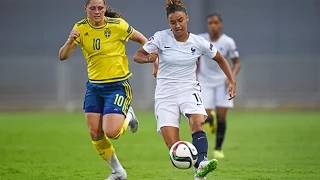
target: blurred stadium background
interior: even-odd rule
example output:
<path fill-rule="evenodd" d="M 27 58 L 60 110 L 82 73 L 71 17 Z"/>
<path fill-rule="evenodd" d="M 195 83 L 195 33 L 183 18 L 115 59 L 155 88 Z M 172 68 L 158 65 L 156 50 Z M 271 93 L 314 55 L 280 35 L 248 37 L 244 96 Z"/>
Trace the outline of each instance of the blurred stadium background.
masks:
<path fill-rule="evenodd" d="M 238 88 L 235 111 L 228 116 L 228 130 L 224 148 L 226 158 L 219 161 L 219 169 L 208 176 L 208 180 L 213 178 L 223 180 L 266 180 L 285 179 L 296 180 L 301 179 L 320 180 L 319 164 L 320 96 L 320 6 L 320 0 L 183 0 L 190 16 L 189 30 L 196 34 L 206 31 L 206 15 L 213 12 L 222 13 L 225 33 L 234 38 L 240 51 L 241 71 L 237 78 Z M 58 58 L 58 50 L 67 38 L 74 23 L 86 17 L 83 10 L 84 0 L 30 0 L 26 1 L 0 0 L 2 22 L 0 30 L 0 158 L 0 180 L 54 180 L 61 179 L 74 180 L 103 179 L 110 171 L 92 147 L 82 112 L 83 99 L 87 78 L 85 61 L 79 47 L 68 61 L 60 62 Z M 170 164 L 166 148 L 161 137 L 155 133 L 155 122 L 153 112 L 153 99 L 155 80 L 151 74 L 152 66 L 135 64 L 131 59 L 130 67 L 135 76 L 131 79 L 134 94 L 133 105 L 141 123 L 141 128 L 137 134 L 124 136 L 118 141 L 113 141 L 118 155 L 132 180 L 179 180 L 193 177 L 192 171 L 179 171 Z M 164 7 L 165 0 L 106 0 L 109 5 L 122 13 L 129 23 L 148 37 L 158 30 L 168 28 Z M 182 121 L 181 139 L 191 141 L 187 123 Z M 130 59 L 139 46 L 129 41 L 127 48 L 127 54 Z M 207 156 L 211 157 L 215 137 L 208 134 L 210 148 Z M 276 109 L 293 111 L 268 111 Z M 47 111 L 45 112 L 21 112 L 23 111 Z M 268 112 L 255 111 L 257 108 Z"/>
<path fill-rule="evenodd" d="M 234 38 L 240 51 L 242 68 L 238 78 L 238 96 L 236 102 L 236 109 L 257 108 L 269 109 L 280 108 L 320 108 L 320 35 L 320 1 L 316 0 L 193 0 L 184 0 L 190 17 L 189 30 L 194 33 L 200 33 L 206 31 L 206 15 L 213 12 L 219 12 L 223 15 L 225 33 Z M 79 48 L 67 62 L 60 62 L 57 55 L 60 47 L 65 41 L 74 23 L 86 16 L 83 10 L 84 1 L 68 0 L 42 1 L 38 0 L 22 1 L 1 0 L 0 5 L 4 8 L 0 11 L 1 17 L 6 18 L 2 22 L 0 36 L 1 40 L 0 67 L 0 111 L 23 110 L 54 110 L 81 111 L 85 89 L 85 84 L 87 80 L 85 62 Z M 107 3 L 112 7 L 121 12 L 129 23 L 147 36 L 152 36 L 155 31 L 168 28 L 164 8 L 164 0 L 137 0 L 133 1 L 123 0 L 108 0 Z M 136 109 L 147 110 L 153 110 L 153 96 L 155 80 L 151 75 L 151 65 L 138 65 L 131 60 L 130 66 L 134 76 L 131 80 L 134 92 L 133 104 Z M 127 49 L 128 58 L 132 56 L 139 46 L 129 42 Z"/>

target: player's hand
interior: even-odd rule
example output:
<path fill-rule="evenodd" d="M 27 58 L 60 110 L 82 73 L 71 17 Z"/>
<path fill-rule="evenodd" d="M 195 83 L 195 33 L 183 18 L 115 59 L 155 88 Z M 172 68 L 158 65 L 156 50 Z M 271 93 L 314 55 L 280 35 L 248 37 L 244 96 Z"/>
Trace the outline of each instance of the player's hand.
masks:
<path fill-rule="evenodd" d="M 230 98 L 227 100 L 230 100 L 236 97 L 236 81 L 233 81 L 228 83 L 228 87 Z"/>
<path fill-rule="evenodd" d="M 70 33 L 69 38 L 68 36 L 68 41 L 69 43 L 73 43 L 80 35 L 80 32 L 76 30 L 72 30 Z"/>
<path fill-rule="evenodd" d="M 158 52 L 153 52 L 149 54 L 148 57 L 148 62 L 151 63 L 155 62 L 157 60 L 158 56 Z"/>

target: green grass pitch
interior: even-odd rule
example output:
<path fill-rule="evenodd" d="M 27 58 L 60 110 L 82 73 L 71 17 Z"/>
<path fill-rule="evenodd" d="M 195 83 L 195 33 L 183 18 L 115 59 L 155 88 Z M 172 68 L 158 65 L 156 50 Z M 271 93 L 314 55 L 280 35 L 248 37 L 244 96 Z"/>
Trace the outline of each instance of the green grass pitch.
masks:
<path fill-rule="evenodd" d="M 225 159 L 219 160 L 219 165 L 216 171 L 208 175 L 208 180 L 275 180 L 280 179 L 293 180 L 304 179 L 311 180 L 320 179 L 320 113 L 304 112 L 232 112 L 229 116 L 226 141 L 224 145 Z M 100 158 L 91 144 L 83 113 L 0 113 L 0 180 L 103 180 L 110 172 L 109 168 Z M 176 180 L 193 179 L 193 170 L 179 170 L 174 168 L 169 160 L 168 152 L 161 137 L 155 132 L 156 124 L 152 113 L 137 112 L 141 125 L 139 130 L 135 135 L 128 132 L 117 141 L 113 141 L 118 157 L 127 171 L 129 180 Z M 192 141 L 186 121 L 182 121 L 181 140 Z M 208 135 L 209 141 L 209 157 L 212 157 L 213 135 Z"/>

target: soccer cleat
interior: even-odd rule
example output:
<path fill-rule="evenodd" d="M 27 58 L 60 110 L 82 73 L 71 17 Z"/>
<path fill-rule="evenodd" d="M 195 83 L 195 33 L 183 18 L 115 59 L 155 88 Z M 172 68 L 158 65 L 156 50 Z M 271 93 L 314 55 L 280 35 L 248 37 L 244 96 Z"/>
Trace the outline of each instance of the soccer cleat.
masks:
<path fill-rule="evenodd" d="M 131 132 L 133 133 L 137 132 L 139 126 L 139 122 L 136 116 L 135 115 L 132 107 L 129 107 L 128 112 L 129 113 L 131 113 L 132 117 L 129 121 L 128 126 Z"/>
<path fill-rule="evenodd" d="M 195 174 L 194 180 L 206 180 L 206 177 L 197 177 Z"/>
<path fill-rule="evenodd" d="M 112 174 L 110 174 L 110 176 L 106 179 L 104 180 L 126 180 L 127 179 L 127 175 L 126 171 L 121 171 L 123 172 L 112 172 Z"/>
<path fill-rule="evenodd" d="M 196 172 L 197 172 L 197 168 L 194 167 L 195 173 L 194 174 L 194 180 L 206 180 L 206 177 L 197 177 L 197 173 Z"/>
<path fill-rule="evenodd" d="M 195 179 L 197 176 L 198 180 L 199 178 L 201 179 L 202 177 L 204 180 L 207 175 L 208 174 L 217 168 L 218 162 L 216 159 L 209 160 L 205 159 L 204 160 L 200 162 L 198 169 L 197 168 Z"/>
<path fill-rule="evenodd" d="M 209 132 L 213 134 L 217 133 L 216 132 L 217 126 L 216 115 L 215 111 L 211 111 L 211 114 L 213 118 L 212 121 L 206 121 L 208 125 L 207 127 Z"/>
<path fill-rule="evenodd" d="M 225 156 L 222 150 L 214 150 L 213 154 L 214 158 L 219 159 L 221 159 L 225 157 Z"/>

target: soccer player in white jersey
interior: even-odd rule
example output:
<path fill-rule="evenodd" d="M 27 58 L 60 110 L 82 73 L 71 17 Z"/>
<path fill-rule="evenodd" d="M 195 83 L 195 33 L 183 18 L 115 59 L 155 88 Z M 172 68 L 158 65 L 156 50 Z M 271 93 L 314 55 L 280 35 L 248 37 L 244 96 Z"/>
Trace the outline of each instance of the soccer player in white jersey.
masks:
<path fill-rule="evenodd" d="M 198 80 L 201 84 L 202 88 L 201 94 L 203 98 L 203 103 L 206 109 L 208 116 L 206 121 L 209 125 L 209 129 L 212 134 L 216 133 L 216 143 L 215 148 L 213 152 L 215 158 L 224 158 L 224 154 L 222 150 L 222 144 L 224 140 L 226 129 L 226 117 L 228 108 L 233 108 L 233 100 L 228 100 L 228 79 L 217 63 L 209 60 L 211 59 L 203 55 L 200 59 L 198 69 L 197 68 L 198 76 Z M 222 55 L 228 59 L 231 59 L 233 63 L 232 72 L 233 77 L 235 77 L 239 71 L 240 66 L 239 59 L 239 54 L 237 50 L 236 44 L 232 38 L 222 33 L 222 19 L 220 14 L 215 13 L 208 16 L 207 19 L 208 32 L 199 35 L 208 41 L 216 47 Z"/>
<path fill-rule="evenodd" d="M 198 150 L 198 160 L 195 166 L 195 180 L 201 180 L 206 179 L 207 174 L 216 169 L 218 163 L 216 159 L 208 160 L 207 158 L 208 143 L 206 135 L 203 128 L 204 122 L 207 115 L 205 111 L 200 93 L 201 88 L 196 79 L 196 63 L 199 57 L 204 54 L 217 62 L 223 70 L 229 79 L 229 85 L 230 99 L 234 98 L 236 94 L 236 83 L 234 79 L 229 65 L 226 59 L 219 53 L 215 47 L 203 38 L 197 35 L 188 32 L 187 27 L 188 17 L 186 9 L 180 0 L 167 0 L 166 5 L 167 18 L 171 29 L 156 32 L 142 48 L 136 52 L 133 58 L 136 62 L 141 63 L 154 62 L 157 57 L 153 54 L 158 51 L 159 63 L 159 67 L 157 75 L 157 83 L 155 93 L 155 113 L 157 121 L 157 131 L 161 133 L 168 148 L 170 149 L 174 143 L 180 140 L 179 134 L 180 114 L 184 115 L 189 123 L 192 136 L 192 142 Z"/>

